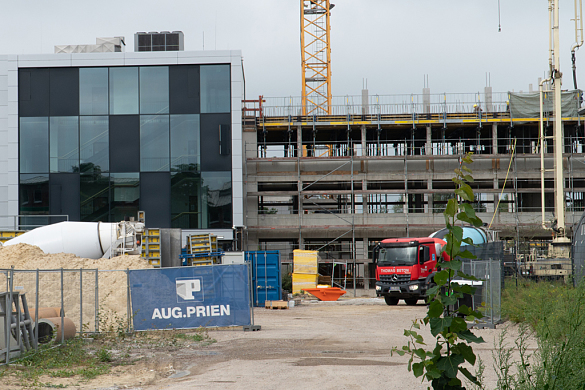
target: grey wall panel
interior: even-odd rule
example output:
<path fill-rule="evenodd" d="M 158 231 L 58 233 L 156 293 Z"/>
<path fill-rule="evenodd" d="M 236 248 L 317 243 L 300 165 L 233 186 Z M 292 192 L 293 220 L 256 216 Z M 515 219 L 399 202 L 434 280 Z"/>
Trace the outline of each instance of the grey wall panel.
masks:
<path fill-rule="evenodd" d="M 70 221 L 80 221 L 80 177 L 78 173 L 61 173 L 59 174 L 50 174 L 49 177 L 49 213 L 52 215 L 68 215 Z M 51 222 L 61 222 L 64 218 L 52 218 Z"/>
<path fill-rule="evenodd" d="M 171 114 L 196 114 L 200 113 L 200 73 L 198 65 L 185 65 L 183 66 L 173 66 L 169 68 L 169 102 Z"/>
<path fill-rule="evenodd" d="M 231 122 L 231 116 L 228 112 L 224 114 L 201 114 L 200 119 L 201 149 L 201 171 L 230 171 L 232 167 L 231 165 L 232 161 L 230 151 L 224 150 L 227 154 L 220 154 L 220 130 L 222 125 L 229 127 Z"/>
<path fill-rule="evenodd" d="M 109 138 L 110 172 L 140 172 L 140 124 L 138 115 L 117 115 L 115 116 L 110 116 L 109 131 Z"/>
<path fill-rule="evenodd" d="M 171 176 L 169 172 L 143 172 L 140 176 L 140 209 L 146 213 L 146 225 L 150 228 L 169 228 L 171 225 Z"/>
<path fill-rule="evenodd" d="M 50 70 L 50 116 L 79 116 L 79 72 L 78 68 L 54 68 Z"/>
<path fill-rule="evenodd" d="M 18 78 L 19 90 L 19 116 L 49 116 L 50 110 L 50 69 L 40 68 L 38 69 L 20 69 Z"/>

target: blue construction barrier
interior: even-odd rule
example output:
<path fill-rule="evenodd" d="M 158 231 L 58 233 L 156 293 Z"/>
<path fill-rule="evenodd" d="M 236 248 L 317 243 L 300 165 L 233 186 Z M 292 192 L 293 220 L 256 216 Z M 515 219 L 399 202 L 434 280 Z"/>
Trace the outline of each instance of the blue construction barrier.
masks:
<path fill-rule="evenodd" d="M 224 265 L 134 270 L 129 271 L 129 277 L 134 330 L 175 329 L 207 327 L 244 326 L 251 325 L 251 310 L 249 273 L 248 266 L 244 264 Z"/>

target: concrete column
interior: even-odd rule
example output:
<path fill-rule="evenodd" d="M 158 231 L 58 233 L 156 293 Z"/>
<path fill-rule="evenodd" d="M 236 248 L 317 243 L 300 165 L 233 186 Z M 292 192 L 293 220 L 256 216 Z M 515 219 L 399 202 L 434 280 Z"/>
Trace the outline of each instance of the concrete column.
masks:
<path fill-rule="evenodd" d="M 427 199 L 427 211 L 432 217 L 434 206 L 434 202 L 432 188 L 433 190 L 433 185 L 432 178 L 428 178 L 430 179 L 427 179 L 427 194 L 424 195 Z M 428 174 L 432 175 L 432 171 Z"/>
<path fill-rule="evenodd" d="M 369 213 L 368 208 L 368 196 L 369 195 L 365 194 L 363 195 L 362 196 L 362 200 L 363 214 L 367 214 Z M 368 184 L 366 179 L 365 179 L 363 180 L 362 181 L 362 189 L 365 191 L 367 191 Z"/>
<path fill-rule="evenodd" d="M 370 273 L 369 272 L 369 261 L 365 261 L 363 265 L 364 269 L 363 276 L 363 283 L 365 291 L 370 289 L 369 284 Z M 369 254 L 368 245 L 369 241 L 368 237 L 364 237 L 363 240 L 363 258 L 369 260 Z"/>
<path fill-rule="evenodd" d="M 497 123 L 493 123 L 492 126 L 492 154 L 498 154 L 498 150 L 497 131 Z"/>
<path fill-rule="evenodd" d="M 366 126 L 362 124 L 360 129 L 361 131 L 361 144 L 362 152 L 361 156 L 366 156 L 368 155 L 367 151 L 367 147 L 366 134 L 367 136 L 366 130 Z"/>
<path fill-rule="evenodd" d="M 496 210 L 499 199 L 499 193 L 495 192 L 493 197 L 494 207 L 494 211 Z M 495 189 L 499 189 L 499 183 L 497 177 L 495 177 L 493 180 L 493 188 Z M 494 176 L 496 176 L 496 171 L 495 173 L 494 171 Z"/>
<path fill-rule="evenodd" d="M 432 130 L 431 125 L 427 125 L 426 128 L 426 138 L 425 155 L 432 155 Z"/>
<path fill-rule="evenodd" d="M 302 180 L 300 176 L 300 171 L 301 167 L 300 159 L 303 155 L 302 138 L 302 126 L 299 124 L 297 127 L 297 150 L 298 162 L 299 166 L 297 167 L 299 174 L 297 178 L 299 195 L 297 208 L 298 208 L 298 218 L 299 226 L 298 237 L 299 249 L 304 250 L 304 242 L 302 234 L 303 208 L 303 198 L 300 192 L 302 189 Z"/>

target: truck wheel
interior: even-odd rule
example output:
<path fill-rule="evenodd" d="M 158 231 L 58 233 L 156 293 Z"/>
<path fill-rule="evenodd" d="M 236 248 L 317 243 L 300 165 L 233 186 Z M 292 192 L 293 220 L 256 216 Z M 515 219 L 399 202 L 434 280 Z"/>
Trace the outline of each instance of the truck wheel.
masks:
<path fill-rule="evenodd" d="M 387 305 L 396 305 L 398 304 L 399 298 L 392 297 L 386 296 L 384 298 Z"/>
<path fill-rule="evenodd" d="M 418 299 L 416 298 L 408 298 L 410 299 L 405 299 L 405 303 L 408 305 L 416 305 L 418 301 Z"/>

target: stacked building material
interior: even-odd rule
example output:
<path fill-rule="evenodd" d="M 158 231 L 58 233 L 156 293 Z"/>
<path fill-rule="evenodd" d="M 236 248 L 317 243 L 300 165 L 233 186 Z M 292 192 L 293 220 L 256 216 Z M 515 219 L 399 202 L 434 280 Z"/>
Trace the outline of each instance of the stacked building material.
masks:
<path fill-rule="evenodd" d="M 293 273 L 292 277 L 293 283 L 293 294 L 298 293 L 309 288 L 314 288 L 317 286 L 318 278 L 318 251 L 298 250 L 293 250 Z"/>

